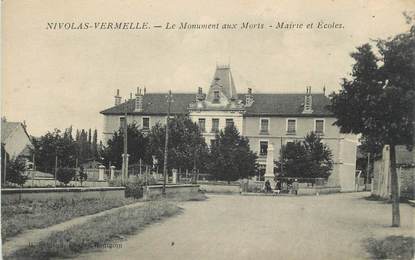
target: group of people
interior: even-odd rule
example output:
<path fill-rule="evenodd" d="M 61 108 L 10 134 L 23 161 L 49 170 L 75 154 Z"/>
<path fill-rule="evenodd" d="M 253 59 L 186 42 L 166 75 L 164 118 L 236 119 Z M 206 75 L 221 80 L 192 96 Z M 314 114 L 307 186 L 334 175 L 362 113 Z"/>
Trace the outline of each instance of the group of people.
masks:
<path fill-rule="evenodd" d="M 297 179 L 296 179 L 291 183 L 286 182 L 284 186 L 286 185 L 288 191 L 290 191 L 291 190 L 293 194 L 297 195 L 298 194 L 299 184 Z M 278 195 L 282 190 L 282 188 L 283 184 L 281 180 L 276 180 L 275 189 L 275 191 Z M 268 180 L 266 180 L 264 186 L 264 190 L 266 193 L 271 192 L 273 192 L 270 181 Z"/>

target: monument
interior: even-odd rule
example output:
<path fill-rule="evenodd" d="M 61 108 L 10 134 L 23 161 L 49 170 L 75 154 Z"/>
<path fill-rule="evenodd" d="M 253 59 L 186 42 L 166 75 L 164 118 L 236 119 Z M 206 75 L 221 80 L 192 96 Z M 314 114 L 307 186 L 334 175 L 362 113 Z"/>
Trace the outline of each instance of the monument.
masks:
<path fill-rule="evenodd" d="M 267 150 L 266 167 L 265 175 L 264 176 L 265 181 L 269 181 L 271 185 L 271 187 L 275 187 L 275 183 L 274 178 L 275 178 L 274 171 L 274 156 L 273 154 L 274 150 L 273 145 L 274 144 L 270 143 Z"/>

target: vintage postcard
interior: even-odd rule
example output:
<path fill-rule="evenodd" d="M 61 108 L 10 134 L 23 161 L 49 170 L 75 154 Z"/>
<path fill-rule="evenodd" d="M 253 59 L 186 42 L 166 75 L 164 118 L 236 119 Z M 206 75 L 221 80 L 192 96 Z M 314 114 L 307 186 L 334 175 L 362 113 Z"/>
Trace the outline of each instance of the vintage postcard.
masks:
<path fill-rule="evenodd" d="M 2 258 L 10 259 L 296 259 L 414 259 L 415 226 L 415 0 L 230 0 L 224 1 L 180 0 L 166 1 L 144 0 L 1 0 L 1 224 Z"/>

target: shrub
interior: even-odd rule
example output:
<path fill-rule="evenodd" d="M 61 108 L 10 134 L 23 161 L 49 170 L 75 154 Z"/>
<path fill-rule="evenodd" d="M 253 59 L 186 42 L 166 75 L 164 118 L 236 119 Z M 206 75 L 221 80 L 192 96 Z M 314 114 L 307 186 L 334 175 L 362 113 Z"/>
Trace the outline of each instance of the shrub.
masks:
<path fill-rule="evenodd" d="M 21 186 L 25 183 L 28 178 L 28 177 L 25 173 L 26 168 L 24 160 L 18 157 L 10 159 L 7 163 L 6 170 L 6 179 L 7 181 Z"/>
<path fill-rule="evenodd" d="M 67 168 L 59 168 L 57 171 L 57 180 L 65 184 L 66 185 L 72 180 L 73 180 L 76 174 L 76 170 L 75 169 Z"/>
<path fill-rule="evenodd" d="M 82 183 L 87 180 L 87 176 L 88 177 L 86 172 L 82 166 L 79 169 L 78 178 L 81 184 L 82 187 Z"/>

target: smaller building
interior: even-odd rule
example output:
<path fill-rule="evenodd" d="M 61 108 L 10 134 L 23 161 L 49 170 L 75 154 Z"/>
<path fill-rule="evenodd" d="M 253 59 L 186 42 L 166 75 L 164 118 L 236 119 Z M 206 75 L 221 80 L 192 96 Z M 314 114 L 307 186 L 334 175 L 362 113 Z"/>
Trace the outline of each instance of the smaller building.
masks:
<path fill-rule="evenodd" d="M 31 163 L 30 164 L 31 150 L 33 149 L 33 145 L 29 136 L 26 130 L 26 124 L 19 122 L 10 122 L 5 119 L 7 118 L 2 118 L 1 123 L 1 142 L 4 147 L 6 153 L 9 158 L 15 158 L 20 157 L 25 158 L 28 164 L 29 168 Z"/>
<path fill-rule="evenodd" d="M 415 148 L 411 152 L 404 145 L 396 146 L 396 164 L 398 176 L 399 190 L 400 196 L 404 198 L 415 199 Z M 391 194 L 391 178 L 390 163 L 389 146 L 385 145 L 382 152 L 382 157 L 374 162 L 374 176 L 372 182 L 372 194 L 386 199 L 390 198 Z"/>

